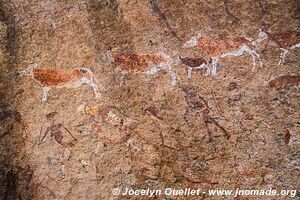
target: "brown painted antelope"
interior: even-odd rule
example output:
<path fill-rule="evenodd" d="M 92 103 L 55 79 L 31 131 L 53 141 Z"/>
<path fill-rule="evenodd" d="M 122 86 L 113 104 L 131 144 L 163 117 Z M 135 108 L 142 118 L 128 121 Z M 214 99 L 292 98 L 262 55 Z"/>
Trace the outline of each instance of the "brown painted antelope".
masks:
<path fill-rule="evenodd" d="M 256 65 L 256 59 L 260 61 L 260 66 L 262 66 L 262 63 L 260 59 L 260 55 L 255 51 L 254 46 L 251 41 L 245 38 L 239 37 L 231 37 L 209 36 L 203 36 L 199 33 L 197 36 L 193 37 L 182 46 L 185 48 L 190 48 L 196 46 L 206 53 L 206 54 L 211 60 L 211 75 L 216 75 L 217 71 L 217 65 L 220 58 L 228 57 L 229 56 L 238 57 L 244 54 L 245 52 L 252 56 L 253 62 L 253 69 Z"/>
<path fill-rule="evenodd" d="M 106 54 L 114 64 L 118 65 L 117 66 L 115 70 L 122 73 L 123 75 L 129 73 L 139 73 L 152 74 L 150 75 L 156 74 L 159 70 L 164 70 L 168 71 L 171 76 L 171 80 L 172 86 L 176 86 L 177 77 L 176 72 L 173 68 L 173 64 L 177 64 L 180 62 L 179 59 L 174 59 L 165 53 L 161 52 L 156 54 L 139 54 L 131 53 L 115 52 L 111 53 L 113 52 L 108 51 Z"/>
<path fill-rule="evenodd" d="M 180 58 L 182 64 L 186 65 L 188 68 L 188 78 L 191 78 L 192 74 L 192 70 L 195 69 L 195 70 L 202 69 L 206 69 L 207 73 L 210 74 L 210 72 L 209 63 L 203 58 L 195 58 L 183 57 L 179 57 L 179 60 Z"/>
<path fill-rule="evenodd" d="M 81 67 L 83 68 L 76 69 L 70 72 L 67 72 L 50 69 L 36 68 L 37 64 L 33 65 L 35 66 L 29 66 L 28 68 L 17 73 L 17 76 L 20 77 L 24 75 L 30 75 L 42 88 L 43 92 L 42 101 L 46 101 L 47 99 L 49 90 L 54 87 L 57 88 L 76 88 L 82 85 L 82 84 L 86 84 L 92 87 L 94 91 L 96 97 L 97 99 L 100 95 L 98 88 L 98 82 L 93 73 L 90 69 Z"/>
<path fill-rule="evenodd" d="M 279 46 L 281 51 L 279 60 L 278 65 L 280 65 L 284 64 L 286 55 L 289 51 L 293 50 L 300 47 L 300 36 L 299 32 L 289 30 L 281 33 L 270 33 L 266 31 L 265 32 L 261 30 L 260 35 L 260 39 L 255 43 L 259 43 L 263 41 L 263 40 L 267 40 L 271 41 L 275 43 Z"/>

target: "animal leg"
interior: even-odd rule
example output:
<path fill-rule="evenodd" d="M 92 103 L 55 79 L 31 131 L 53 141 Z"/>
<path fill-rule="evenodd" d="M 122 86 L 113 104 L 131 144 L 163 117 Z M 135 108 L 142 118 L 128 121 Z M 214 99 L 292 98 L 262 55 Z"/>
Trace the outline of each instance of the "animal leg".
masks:
<path fill-rule="evenodd" d="M 208 76 L 210 73 L 210 69 L 208 65 L 209 64 L 203 64 L 205 63 L 201 64 L 200 66 L 196 67 L 196 69 L 204 69 L 205 68 Z"/>
<path fill-rule="evenodd" d="M 44 87 L 42 88 L 43 92 L 42 100 L 44 103 L 47 99 L 49 90 L 52 88 L 51 87 Z"/>
<path fill-rule="evenodd" d="M 175 70 L 171 67 L 169 67 L 168 71 L 169 71 L 170 76 L 171 74 L 171 83 L 173 87 L 176 86 L 177 80 L 177 76 Z"/>
<path fill-rule="evenodd" d="M 100 91 L 99 93 L 98 85 L 96 83 L 92 82 L 88 82 L 88 86 L 89 85 L 93 88 L 95 95 L 96 98 L 99 98 L 100 96 Z"/>
<path fill-rule="evenodd" d="M 217 74 L 217 67 L 219 59 L 220 58 L 214 57 L 212 57 L 212 62 L 211 66 L 212 64 L 211 75 L 214 76 Z"/>
<path fill-rule="evenodd" d="M 286 55 L 289 51 L 289 50 L 281 48 L 280 51 L 281 49 L 280 57 L 280 61 L 279 59 L 278 65 L 283 65 L 284 64 Z"/>
<path fill-rule="evenodd" d="M 189 127 L 193 127 L 193 125 L 190 121 L 189 123 L 188 116 L 189 114 L 190 116 L 190 112 L 188 108 L 186 108 L 186 110 L 183 115 L 183 118 L 185 122 L 188 126 Z"/>
<path fill-rule="evenodd" d="M 100 97 L 100 93 L 98 88 L 98 84 L 97 84 L 98 82 L 96 78 L 95 78 L 92 74 L 91 79 L 88 79 L 84 77 L 79 79 L 79 81 L 78 81 L 74 84 L 71 86 L 74 88 L 80 87 L 82 84 L 86 84 L 93 88 L 94 94 L 95 92 L 95 97 L 98 98 Z"/>
<path fill-rule="evenodd" d="M 210 75 L 211 73 L 211 69 L 208 65 L 207 67 L 207 71 L 206 75 Z"/>
<path fill-rule="evenodd" d="M 252 56 L 253 64 L 253 70 L 255 69 L 256 65 L 256 59 L 259 61 L 260 65 L 261 68 L 262 66 L 262 64 L 260 56 L 255 50 L 253 50 L 247 46 L 245 51 L 251 55 Z"/>
<path fill-rule="evenodd" d="M 125 72 L 121 72 L 121 81 L 120 85 L 121 87 L 124 83 L 127 87 L 127 75 L 129 75 Z"/>
<path fill-rule="evenodd" d="M 191 78 L 192 74 L 192 70 L 194 70 L 190 67 L 188 67 L 188 78 Z"/>
<path fill-rule="evenodd" d="M 288 49 L 285 49 L 281 48 L 280 59 L 278 63 L 278 65 L 281 65 L 285 63 L 285 59 L 286 55 L 289 51 L 294 49 L 296 48 L 300 48 L 300 43 L 297 44 L 293 46 Z"/>
<path fill-rule="evenodd" d="M 98 84 L 98 82 L 96 78 L 95 78 L 93 74 L 92 73 L 92 78 L 93 79 L 89 80 L 85 78 L 81 79 L 81 83 L 80 85 L 85 83 L 86 84 L 87 84 L 92 87 L 95 94 L 95 97 L 98 98 L 100 97 L 100 93 L 99 90 L 97 82 Z"/>

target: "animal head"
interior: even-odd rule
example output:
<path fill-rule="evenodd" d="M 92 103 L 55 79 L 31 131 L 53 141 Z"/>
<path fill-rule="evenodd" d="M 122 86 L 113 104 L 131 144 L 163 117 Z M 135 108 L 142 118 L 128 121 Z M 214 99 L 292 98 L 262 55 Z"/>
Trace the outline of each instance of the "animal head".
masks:
<path fill-rule="evenodd" d="M 259 33 L 257 39 L 256 38 L 253 42 L 252 40 L 252 45 L 256 47 L 258 44 L 267 39 L 269 34 L 266 30 L 265 28 L 261 28 Z"/>
<path fill-rule="evenodd" d="M 16 80 L 22 76 L 25 75 L 32 75 L 34 68 L 38 67 L 37 66 L 36 62 L 35 64 L 32 64 L 28 66 L 25 70 L 20 71 L 15 74 L 15 78 Z"/>
<path fill-rule="evenodd" d="M 93 82 L 98 83 L 98 82 L 93 73 L 90 69 L 85 67 L 83 67 L 79 68 L 78 70 L 76 70 L 78 75 L 79 75 L 80 78 L 85 78 L 92 81 Z"/>
<path fill-rule="evenodd" d="M 194 47 L 197 46 L 197 36 L 196 38 L 195 36 L 190 39 L 190 40 L 185 43 L 184 43 L 183 47 L 186 48 Z"/>
<path fill-rule="evenodd" d="M 183 48 L 189 48 L 194 47 L 198 45 L 198 38 L 202 36 L 202 33 L 200 32 L 196 35 L 198 36 L 193 36 L 190 40 L 185 43 L 184 42 Z"/>

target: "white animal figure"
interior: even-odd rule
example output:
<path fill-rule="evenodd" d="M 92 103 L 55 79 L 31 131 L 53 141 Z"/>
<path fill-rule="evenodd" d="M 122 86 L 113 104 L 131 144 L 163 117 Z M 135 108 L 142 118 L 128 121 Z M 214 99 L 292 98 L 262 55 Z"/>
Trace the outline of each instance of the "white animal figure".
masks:
<path fill-rule="evenodd" d="M 267 40 L 271 41 L 275 43 L 279 46 L 281 51 L 279 60 L 278 65 L 283 65 L 285 62 L 285 58 L 288 52 L 295 49 L 300 47 L 300 36 L 299 32 L 295 32 L 290 30 L 280 33 L 272 33 L 261 31 L 259 35 L 260 36 L 259 39 L 254 43 L 259 43 L 265 40 Z"/>

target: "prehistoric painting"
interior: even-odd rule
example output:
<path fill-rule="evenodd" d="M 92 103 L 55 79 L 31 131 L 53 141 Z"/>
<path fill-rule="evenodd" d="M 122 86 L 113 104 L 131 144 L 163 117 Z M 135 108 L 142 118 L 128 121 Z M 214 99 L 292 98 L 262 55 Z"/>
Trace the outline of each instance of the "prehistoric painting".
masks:
<path fill-rule="evenodd" d="M 296 0 L 137 0 L 0 0 L 0 184 L 0 200 L 71 199 L 89 200 L 140 199 L 176 200 L 197 199 L 201 200 L 238 199 L 265 199 L 270 200 L 299 199 L 300 133 L 300 67 L 300 41 L 299 20 L 300 2 Z"/>

